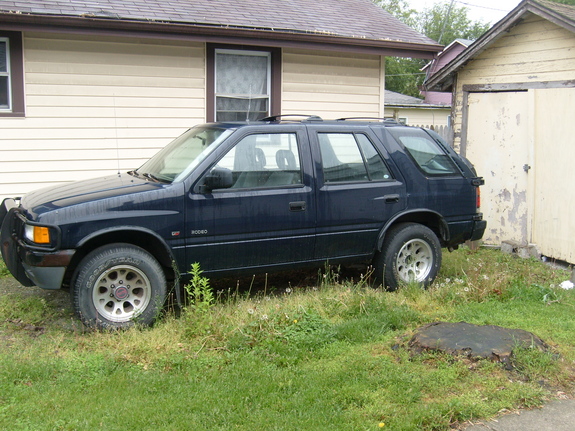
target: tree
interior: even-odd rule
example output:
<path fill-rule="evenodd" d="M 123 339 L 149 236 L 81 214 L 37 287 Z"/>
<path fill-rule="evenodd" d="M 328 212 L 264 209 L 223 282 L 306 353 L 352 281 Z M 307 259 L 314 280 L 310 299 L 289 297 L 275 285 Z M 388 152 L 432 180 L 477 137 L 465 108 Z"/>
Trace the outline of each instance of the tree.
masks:
<path fill-rule="evenodd" d="M 419 88 L 423 83 L 425 76 L 425 72 L 421 72 L 421 68 L 426 64 L 426 60 L 409 58 L 395 57 L 386 57 L 385 82 L 386 89 L 410 96 L 421 97 Z"/>
<path fill-rule="evenodd" d="M 417 11 L 409 6 L 406 0 L 373 0 L 373 2 L 404 23 L 411 27 L 415 26 Z"/>
<path fill-rule="evenodd" d="M 406 0 L 374 0 L 378 5 L 406 24 L 423 34 L 446 45 L 458 38 L 475 39 L 489 29 L 489 24 L 471 21 L 468 17 L 468 8 L 455 6 L 451 7 L 447 4 L 438 3 L 431 7 L 419 12 L 411 8 Z M 413 58 L 388 57 L 386 61 L 386 89 L 420 98 L 419 88 L 423 83 L 425 75 L 420 69 L 426 64 L 426 60 Z"/>
<path fill-rule="evenodd" d="M 474 40 L 480 36 L 489 29 L 490 25 L 485 23 L 470 20 L 467 15 L 469 11 L 467 7 L 462 7 L 452 6 L 448 3 L 438 4 L 429 9 L 426 9 L 418 15 L 418 24 L 415 29 L 434 40 L 447 45 L 456 39 L 461 38 Z"/>

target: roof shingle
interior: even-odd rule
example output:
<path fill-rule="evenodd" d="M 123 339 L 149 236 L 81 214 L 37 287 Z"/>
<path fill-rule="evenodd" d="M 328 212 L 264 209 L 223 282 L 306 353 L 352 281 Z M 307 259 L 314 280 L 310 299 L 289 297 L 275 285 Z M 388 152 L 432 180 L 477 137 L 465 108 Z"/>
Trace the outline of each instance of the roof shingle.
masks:
<path fill-rule="evenodd" d="M 186 24 L 266 30 L 277 32 L 319 34 L 328 36 L 378 40 L 385 40 L 416 44 L 437 45 L 434 41 L 410 28 L 368 0 L 165 0 L 28 0 L 1 0 L 0 5 L 0 13 L 15 13 L 45 16 L 54 16 L 77 17 Z"/>

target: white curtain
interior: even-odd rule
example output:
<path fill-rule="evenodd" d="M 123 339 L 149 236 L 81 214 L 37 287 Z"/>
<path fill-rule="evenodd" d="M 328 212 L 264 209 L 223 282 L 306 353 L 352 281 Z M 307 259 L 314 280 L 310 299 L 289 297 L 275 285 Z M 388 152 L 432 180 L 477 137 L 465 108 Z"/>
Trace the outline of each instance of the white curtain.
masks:
<path fill-rule="evenodd" d="M 216 121 L 232 121 L 255 120 L 268 114 L 269 97 L 268 92 L 268 71 L 269 55 L 259 55 L 227 53 L 216 53 Z"/>

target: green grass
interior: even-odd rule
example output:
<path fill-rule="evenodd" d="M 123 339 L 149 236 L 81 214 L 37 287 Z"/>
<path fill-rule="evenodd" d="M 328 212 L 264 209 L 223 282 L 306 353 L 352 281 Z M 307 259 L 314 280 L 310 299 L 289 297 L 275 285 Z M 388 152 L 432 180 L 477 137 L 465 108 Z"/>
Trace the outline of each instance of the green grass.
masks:
<path fill-rule="evenodd" d="M 213 281 L 216 300 L 208 307 L 191 307 L 178 319 L 169 312 L 154 328 L 112 333 L 85 332 L 76 321 L 61 323 L 62 308 L 42 292 L 24 297 L 12 292 L 0 297 L 0 429 L 23 430 L 181 430 L 374 430 L 378 429 L 403 430 L 448 430 L 451 425 L 495 415 L 500 410 L 539 405 L 560 391 L 573 393 L 575 382 L 573 367 L 575 359 L 575 293 L 558 287 L 570 274 L 533 260 L 523 260 L 486 248 L 475 252 L 465 249 L 445 255 L 441 275 L 427 291 L 410 285 L 393 293 L 367 287 L 364 276 L 355 273 L 356 283 L 331 271 L 313 282 L 280 284 L 265 280 L 265 287 L 256 295 Z M 431 321 L 463 321 L 531 330 L 551 345 L 551 352 L 516 349 L 511 370 L 487 360 L 473 361 L 436 352 L 413 356 L 406 345 L 417 328 Z"/>
<path fill-rule="evenodd" d="M 1 258 L 0 261 L 0 278 L 2 277 L 9 276 L 10 274 L 3 260 Z"/>

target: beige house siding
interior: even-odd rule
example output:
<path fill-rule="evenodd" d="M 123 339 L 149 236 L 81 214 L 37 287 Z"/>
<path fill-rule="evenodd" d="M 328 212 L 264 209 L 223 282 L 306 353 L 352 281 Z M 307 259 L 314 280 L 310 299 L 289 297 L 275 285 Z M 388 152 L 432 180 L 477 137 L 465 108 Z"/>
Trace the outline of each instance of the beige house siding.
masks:
<path fill-rule="evenodd" d="M 194 124 L 206 122 L 206 49 L 204 43 L 88 36 L 26 32 L 24 36 L 26 118 L 0 118 L 0 198 L 19 196 L 43 186 L 107 175 L 136 168 L 175 137 Z M 282 53 L 282 113 L 313 114 L 329 119 L 345 116 L 381 117 L 383 113 L 384 91 L 384 58 L 376 55 L 285 49 Z"/>
<path fill-rule="evenodd" d="M 330 53 L 291 49 L 284 49 L 282 57 L 283 66 L 282 77 L 282 114 L 314 114 L 326 119 L 355 116 L 380 117 L 383 100 L 384 84 L 382 68 L 383 63 L 381 57 L 376 55 L 353 54 L 347 53 Z"/>
<path fill-rule="evenodd" d="M 0 118 L 0 198 L 23 194 L 40 186 L 116 173 L 118 169 L 125 171 L 137 167 L 171 140 L 192 125 L 205 121 L 205 45 L 201 43 L 170 42 L 141 39 L 120 39 L 115 38 L 32 33 L 24 33 L 24 54 L 26 118 Z"/>
<path fill-rule="evenodd" d="M 497 40 L 487 49 L 470 62 L 457 74 L 456 95 L 453 111 L 455 139 L 456 148 L 460 143 L 460 136 L 462 129 L 464 98 L 463 85 L 472 85 L 531 83 L 559 81 L 573 78 L 575 70 L 575 38 L 573 33 L 537 16 L 529 14 L 527 18 Z"/>
<path fill-rule="evenodd" d="M 449 107 L 442 109 L 423 109 L 393 108 L 385 107 L 385 117 L 407 118 L 407 125 L 413 126 L 432 127 L 448 126 L 449 118 L 451 111 Z"/>

